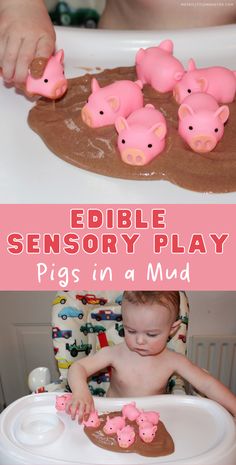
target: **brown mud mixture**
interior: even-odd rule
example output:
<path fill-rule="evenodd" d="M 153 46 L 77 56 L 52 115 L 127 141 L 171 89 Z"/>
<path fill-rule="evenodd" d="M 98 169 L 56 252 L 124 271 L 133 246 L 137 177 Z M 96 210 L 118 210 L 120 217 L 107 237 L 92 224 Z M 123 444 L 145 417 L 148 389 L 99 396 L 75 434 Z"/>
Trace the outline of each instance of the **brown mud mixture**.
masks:
<path fill-rule="evenodd" d="M 31 128 L 38 133 L 50 150 L 62 159 L 83 169 L 107 176 L 133 180 L 167 180 L 177 185 L 193 191 L 222 193 L 236 191 L 236 102 L 229 104 L 230 116 L 226 124 L 223 138 L 217 145 L 213 151 L 207 154 L 198 154 L 192 151 L 177 133 L 178 121 L 178 107 L 171 93 L 159 94 L 148 85 L 144 86 L 144 103 L 151 103 L 165 115 L 168 130 L 165 150 L 145 166 L 132 166 L 124 163 L 121 159 L 117 146 L 117 133 L 114 126 L 109 126 L 102 128 L 90 128 L 81 120 L 81 110 L 91 92 L 91 80 L 93 75 L 87 74 L 81 77 L 70 79 L 68 90 L 64 97 L 54 103 L 43 98 L 38 101 L 36 105 L 29 113 L 28 122 Z M 118 80 L 125 79 L 136 80 L 135 67 L 124 67 L 104 71 L 95 75 L 102 87 Z"/>
<path fill-rule="evenodd" d="M 139 428 L 137 424 L 126 419 L 126 426 L 128 424 L 134 428 L 136 436 L 134 443 L 129 448 L 125 449 L 120 447 L 116 438 L 117 434 L 109 435 L 103 432 L 103 428 L 106 422 L 106 414 L 99 415 L 101 422 L 99 428 L 84 427 L 84 430 L 89 439 L 96 445 L 101 448 L 114 452 L 129 453 L 136 453 L 143 456 L 152 457 L 158 457 L 172 454 L 175 449 L 172 438 L 161 421 L 158 422 L 157 429 L 154 440 L 150 443 L 146 443 L 141 440 L 138 433 Z M 109 418 L 122 415 L 121 411 L 109 413 Z"/>

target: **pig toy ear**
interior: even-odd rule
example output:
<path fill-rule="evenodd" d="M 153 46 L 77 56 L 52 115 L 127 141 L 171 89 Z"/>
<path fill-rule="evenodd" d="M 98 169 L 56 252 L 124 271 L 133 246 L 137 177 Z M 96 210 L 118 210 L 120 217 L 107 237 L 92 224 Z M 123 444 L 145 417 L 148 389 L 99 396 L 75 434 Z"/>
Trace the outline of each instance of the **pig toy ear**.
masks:
<path fill-rule="evenodd" d="M 158 138 L 160 140 L 164 139 L 164 138 L 166 135 L 167 129 L 166 131 L 166 126 L 162 123 L 158 123 L 156 124 L 150 128 L 148 132 L 153 132 Z"/>
<path fill-rule="evenodd" d="M 140 64 L 145 55 L 145 50 L 142 48 L 140 48 L 137 53 L 135 59 L 136 64 Z"/>
<path fill-rule="evenodd" d="M 206 92 L 208 86 L 208 82 L 206 78 L 202 77 L 200 77 L 200 78 L 196 80 L 198 84 L 200 87 L 200 92 Z"/>
<path fill-rule="evenodd" d="M 118 111 L 118 110 L 120 106 L 120 99 L 118 97 L 114 96 L 111 96 L 107 98 L 108 103 L 111 108 L 114 112 Z"/>
<path fill-rule="evenodd" d="M 157 426 L 154 426 L 153 429 L 153 433 L 155 433 L 157 429 Z"/>
<path fill-rule="evenodd" d="M 219 117 L 222 122 L 223 123 L 224 123 L 228 120 L 229 116 L 229 110 L 228 106 L 224 105 L 220 107 L 216 110 L 216 111 L 214 115 L 218 117 Z"/>
<path fill-rule="evenodd" d="M 188 64 L 187 71 L 193 71 L 197 69 L 195 62 L 192 58 L 190 60 L 189 58 Z"/>
<path fill-rule="evenodd" d="M 187 116 L 193 115 L 194 113 L 194 112 L 190 106 L 186 104 L 182 104 L 179 108 L 178 113 L 180 120 L 182 120 Z"/>
<path fill-rule="evenodd" d="M 176 81 L 180 81 L 184 75 L 184 71 L 182 72 L 177 72 L 174 74 L 174 78 Z"/>
<path fill-rule="evenodd" d="M 117 118 L 115 122 L 115 126 L 118 133 L 118 134 L 125 129 L 128 129 L 128 124 L 126 119 L 125 118 L 120 116 L 120 117 Z"/>
<path fill-rule="evenodd" d="M 93 78 L 91 84 L 92 93 L 93 93 L 97 92 L 100 88 L 99 84 L 96 78 Z"/>
<path fill-rule="evenodd" d="M 55 55 L 56 60 L 60 63 L 63 63 L 64 57 L 64 52 L 62 49 L 58 51 Z"/>
<path fill-rule="evenodd" d="M 160 47 L 163 51 L 164 50 L 170 54 L 173 54 L 173 42 L 170 40 L 166 40 L 162 41 L 159 45 L 159 49 Z"/>

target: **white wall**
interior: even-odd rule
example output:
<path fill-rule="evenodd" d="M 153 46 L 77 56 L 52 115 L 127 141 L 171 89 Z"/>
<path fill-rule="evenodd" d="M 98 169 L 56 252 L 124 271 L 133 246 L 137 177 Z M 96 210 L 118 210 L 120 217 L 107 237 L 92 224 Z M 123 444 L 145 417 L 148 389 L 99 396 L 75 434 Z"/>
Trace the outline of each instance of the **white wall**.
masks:
<path fill-rule="evenodd" d="M 190 317 L 188 335 L 236 335 L 236 291 L 227 292 L 219 291 L 212 292 L 208 291 L 205 292 L 198 291 L 194 292 L 187 292 L 190 305 Z"/>

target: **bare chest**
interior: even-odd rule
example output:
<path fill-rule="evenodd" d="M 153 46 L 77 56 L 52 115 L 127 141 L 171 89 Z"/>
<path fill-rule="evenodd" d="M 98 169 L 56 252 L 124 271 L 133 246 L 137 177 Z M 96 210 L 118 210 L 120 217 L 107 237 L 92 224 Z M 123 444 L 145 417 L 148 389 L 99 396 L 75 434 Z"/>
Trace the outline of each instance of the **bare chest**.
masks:
<path fill-rule="evenodd" d="M 127 357 L 125 361 L 120 359 L 115 362 L 112 372 L 112 377 L 111 388 L 115 393 L 115 395 L 128 396 L 138 396 L 153 395 L 165 392 L 167 383 L 172 372 L 165 362 L 163 358 L 145 357 L 137 357 L 132 354 L 131 357 Z"/>

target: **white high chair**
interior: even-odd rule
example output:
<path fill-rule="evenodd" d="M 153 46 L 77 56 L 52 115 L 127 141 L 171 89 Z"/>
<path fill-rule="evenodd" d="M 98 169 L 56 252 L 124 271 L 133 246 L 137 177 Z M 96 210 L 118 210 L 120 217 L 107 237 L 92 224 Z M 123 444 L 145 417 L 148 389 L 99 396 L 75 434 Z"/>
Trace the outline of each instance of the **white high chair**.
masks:
<path fill-rule="evenodd" d="M 67 372 L 70 365 L 76 360 L 95 352 L 105 345 L 113 345 L 121 342 L 124 335 L 121 312 L 122 291 L 85 291 L 60 291 L 57 295 L 53 302 L 52 311 L 52 334 L 55 357 L 56 358 L 60 377 L 58 381 L 50 382 L 50 374 L 48 369 L 43 367 L 34 369 L 29 375 L 29 386 L 30 390 L 38 393 L 43 392 L 64 391 L 68 391 L 69 387 L 67 383 Z M 185 293 L 180 290 L 180 317 L 182 321 L 177 331 L 167 344 L 169 348 L 183 354 L 186 354 L 186 343 L 189 309 L 188 301 Z M 109 385 L 110 376 L 107 371 L 103 371 L 90 378 L 88 382 L 89 388 L 92 394 L 101 397 L 105 395 Z M 180 377 L 174 376 L 169 380 L 168 387 L 168 392 L 172 392 L 176 394 L 181 394 L 185 393 L 185 383 Z"/>

